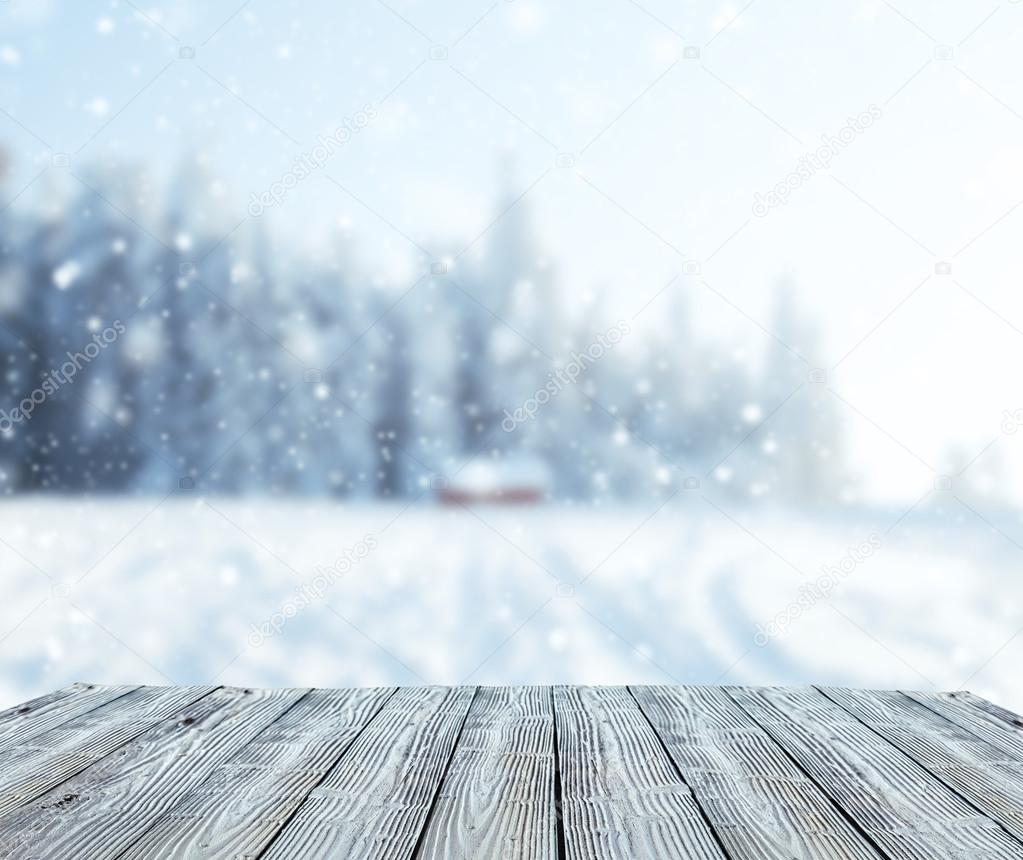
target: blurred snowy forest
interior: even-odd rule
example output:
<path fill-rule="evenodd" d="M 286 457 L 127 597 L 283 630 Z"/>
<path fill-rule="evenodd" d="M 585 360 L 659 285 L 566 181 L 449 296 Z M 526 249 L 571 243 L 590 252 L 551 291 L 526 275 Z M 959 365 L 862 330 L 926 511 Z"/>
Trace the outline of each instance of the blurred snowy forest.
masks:
<path fill-rule="evenodd" d="M 815 354 L 816 327 L 796 308 L 793 289 L 780 284 L 766 352 L 702 337 L 679 280 L 629 320 L 606 319 L 598 300 L 575 300 L 558 289 L 557 260 L 537 237 L 527 204 L 495 199 L 495 222 L 467 254 L 423 262 L 421 278 L 395 288 L 362 275 L 353 247 L 316 258 L 294 254 L 255 217 L 236 225 L 219 223 L 211 178 L 195 157 L 184 164 L 158 207 L 142 202 L 143 172 L 84 170 L 63 210 L 30 214 L 12 206 L 0 211 L 0 338 L 4 364 L 3 415 L 8 415 L 99 331 L 120 322 L 125 332 L 19 421 L 4 421 L 0 438 L 0 478 L 5 495 L 29 491 L 164 492 L 183 484 L 218 493 L 268 492 L 359 498 L 412 497 L 431 487 L 431 477 L 453 474 L 470 458 L 524 460 L 545 465 L 552 499 L 593 501 L 657 497 L 699 479 L 741 497 L 766 495 L 807 505 L 842 501 L 850 492 L 834 408 L 803 356 Z M 622 341 L 510 431 L 501 420 L 524 404 L 603 332 L 622 321 L 629 329 Z"/>

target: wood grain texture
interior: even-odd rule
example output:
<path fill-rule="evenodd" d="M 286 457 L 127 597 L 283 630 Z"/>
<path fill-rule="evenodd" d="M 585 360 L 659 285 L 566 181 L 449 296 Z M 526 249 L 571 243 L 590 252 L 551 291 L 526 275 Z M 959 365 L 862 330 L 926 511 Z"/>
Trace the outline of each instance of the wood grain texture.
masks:
<path fill-rule="evenodd" d="M 418 857 L 433 860 L 484 860 L 491 858 L 520 858 L 524 860 L 555 860 L 557 853 L 555 810 L 555 764 L 552 689 L 545 687 L 482 688 L 474 701 L 432 813 Z"/>
<path fill-rule="evenodd" d="M 660 687 L 632 687 L 632 691 L 731 857 L 735 860 L 876 860 L 881 856 L 835 807 L 829 798 L 798 768 L 772 738 L 747 715 L 723 689 L 712 687 Z"/>
<path fill-rule="evenodd" d="M 1023 856 L 1023 763 L 899 692 L 848 690 L 822 688 L 823 692 L 907 755 L 986 815 L 998 822 L 1020 840 L 1020 852 Z"/>
<path fill-rule="evenodd" d="M 728 688 L 731 695 L 797 762 L 870 838 L 892 858 L 909 860 L 1023 858 L 1023 846 L 997 823 L 979 812 L 914 761 L 818 691 L 810 688 Z"/>
<path fill-rule="evenodd" d="M 22 721 L 30 714 L 40 709 L 72 695 L 82 688 L 90 685 L 76 683 L 63 688 L 48 692 L 36 698 L 10 707 L 0 711 L 0 726 L 5 727 L 13 721 Z"/>
<path fill-rule="evenodd" d="M 938 713 L 948 720 L 970 731 L 994 746 L 999 748 L 1019 761 L 1023 761 L 1023 718 L 1016 714 L 968 692 L 927 693 L 906 692 L 909 697 Z"/>
<path fill-rule="evenodd" d="M 31 801 L 80 772 L 153 726 L 213 691 L 215 687 L 142 687 L 105 704 L 29 740 L 0 752 L 0 816 Z"/>
<path fill-rule="evenodd" d="M 385 860 L 645 860 L 667 858 L 751 860 L 1023 860 L 1023 718 L 967 693 L 876 693 L 827 688 L 599 687 L 534 687 L 260 691 L 212 688 L 104 687 L 77 685 L 0 713 L 0 792 L 0 860 Z"/>
<path fill-rule="evenodd" d="M 305 860 L 384 858 L 391 860 L 411 857 L 438 790 L 475 693 L 475 687 L 446 688 L 420 687 L 401 689 L 385 706 L 323 781 L 305 800 L 263 856 L 269 860 L 301 858 Z"/>
<path fill-rule="evenodd" d="M 211 693 L 154 727 L 73 778 L 0 820 L 0 856 L 17 860 L 115 860 L 166 811 L 305 694 L 304 690 L 256 691 L 226 688 Z"/>
<path fill-rule="evenodd" d="M 554 692 L 566 854 L 569 860 L 642 860 L 657 858 L 721 858 L 725 857 L 687 786 L 678 775 L 659 740 L 628 690 L 623 687 L 557 687 Z"/>
<path fill-rule="evenodd" d="M 394 692 L 393 688 L 352 690 L 313 690 L 263 731 L 155 822 L 120 860 L 208 858 L 257 857 Z"/>
<path fill-rule="evenodd" d="M 0 751 L 25 742 L 51 729 L 129 693 L 137 688 L 133 686 L 111 686 L 92 684 L 77 684 L 4 711 L 0 716 Z"/>

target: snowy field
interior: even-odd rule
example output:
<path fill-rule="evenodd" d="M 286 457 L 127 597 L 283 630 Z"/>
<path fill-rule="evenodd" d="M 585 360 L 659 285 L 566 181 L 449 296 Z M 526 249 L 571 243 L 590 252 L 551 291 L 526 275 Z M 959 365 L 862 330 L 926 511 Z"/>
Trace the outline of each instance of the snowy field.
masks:
<path fill-rule="evenodd" d="M 984 521 L 946 494 L 932 493 L 907 515 L 905 506 L 831 519 L 731 507 L 696 491 L 657 509 L 443 509 L 430 504 L 360 506 L 181 497 L 118 501 L 29 498 L 0 504 L 0 638 L 0 704 L 5 706 L 77 680 L 117 683 L 205 683 L 328 686 L 433 683 L 790 683 L 811 682 L 879 687 L 968 689 L 1023 711 L 1023 681 L 1016 670 L 1023 654 L 1019 567 L 1023 527 L 984 512 Z M 822 591 L 800 593 L 800 586 L 820 576 L 823 565 L 833 570 Z M 784 632 L 767 625 L 792 603 Z M 329 577 L 322 571 L 346 557 Z"/>

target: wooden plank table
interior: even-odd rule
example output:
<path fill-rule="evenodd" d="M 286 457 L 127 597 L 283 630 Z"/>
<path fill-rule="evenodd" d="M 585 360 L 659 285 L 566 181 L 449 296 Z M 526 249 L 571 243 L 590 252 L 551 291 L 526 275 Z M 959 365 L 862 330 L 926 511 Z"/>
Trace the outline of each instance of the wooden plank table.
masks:
<path fill-rule="evenodd" d="M 192 860 L 419 858 L 462 860 L 640 860 L 663 857 L 732 860 L 912 860 L 1023 859 L 1023 718 L 971 694 L 802 688 L 678 687 L 435 687 L 316 690 L 124 687 L 78 684 L 0 712 L 0 858 L 7 860 Z"/>

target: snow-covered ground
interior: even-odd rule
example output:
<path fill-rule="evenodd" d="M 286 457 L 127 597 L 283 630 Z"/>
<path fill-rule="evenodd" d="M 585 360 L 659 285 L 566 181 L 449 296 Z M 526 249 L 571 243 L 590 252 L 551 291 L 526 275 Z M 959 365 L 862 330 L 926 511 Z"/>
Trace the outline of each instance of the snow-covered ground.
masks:
<path fill-rule="evenodd" d="M 361 506 L 178 496 L 126 501 L 25 498 L 0 504 L 0 706 L 79 680 L 124 683 L 221 683 L 247 685 L 347 685 L 480 682 L 489 684 L 539 682 L 822 683 L 905 688 L 969 689 L 1023 711 L 1023 681 L 1015 670 L 1023 654 L 1019 566 L 1023 527 L 982 511 L 986 522 L 945 493 L 933 492 L 905 517 L 905 507 L 863 512 L 842 518 L 738 508 L 688 490 L 661 508 L 444 509 L 429 503 Z M 823 565 L 834 570 L 820 594 L 803 596 L 783 635 L 772 635 L 767 623 L 800 597 L 800 586 L 821 574 Z M 315 577 L 347 555 L 341 575 Z"/>

